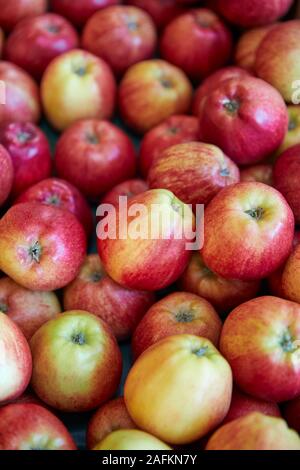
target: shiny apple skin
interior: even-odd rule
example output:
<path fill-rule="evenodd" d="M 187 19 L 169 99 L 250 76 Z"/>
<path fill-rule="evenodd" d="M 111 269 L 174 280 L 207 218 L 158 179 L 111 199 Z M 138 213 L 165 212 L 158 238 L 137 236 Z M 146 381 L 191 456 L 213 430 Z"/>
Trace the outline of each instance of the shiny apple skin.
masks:
<path fill-rule="evenodd" d="M 107 7 L 113 5 L 119 4 L 121 0 L 82 0 L 78 1 L 70 0 L 50 0 L 51 9 L 66 18 L 74 24 L 75 26 L 80 28 L 83 27 L 90 17 L 99 10 Z"/>
<path fill-rule="evenodd" d="M 14 170 L 12 161 L 11 157 L 5 148 L 0 144 L 0 166 L 1 170 L 0 177 L 0 206 L 6 201 L 11 191 L 13 185 L 14 175 Z"/>
<path fill-rule="evenodd" d="M 163 29 L 170 21 L 179 15 L 185 12 L 187 10 L 182 6 L 178 5 L 175 0 L 128 0 L 126 3 L 133 5 L 142 9 L 146 11 L 152 18 L 154 22 L 159 30 Z"/>
<path fill-rule="evenodd" d="M 259 164 L 257 165 L 253 165 L 249 167 L 243 168 L 240 173 L 241 182 L 258 182 L 266 184 L 273 187 L 273 166 L 269 164 Z"/>
<path fill-rule="evenodd" d="M 14 26 L 22 20 L 22 19 L 40 15 L 46 12 L 47 8 L 47 0 L 0 0 L 0 26 L 2 27 L 7 31 L 12 30 Z"/>
<path fill-rule="evenodd" d="M 264 26 L 257 28 L 251 29 L 243 33 L 240 37 L 236 45 L 234 57 L 235 64 L 239 67 L 245 69 L 251 73 L 255 74 L 255 70 L 256 54 L 259 46 L 268 33 L 274 26 L 273 24 L 271 25 Z"/>
<path fill-rule="evenodd" d="M 117 208 L 119 205 L 119 200 L 120 196 L 125 196 L 129 199 L 146 191 L 150 189 L 146 181 L 136 178 L 138 179 L 133 179 L 122 182 L 115 186 L 108 192 L 105 195 L 101 200 L 100 204 L 110 204 Z"/>

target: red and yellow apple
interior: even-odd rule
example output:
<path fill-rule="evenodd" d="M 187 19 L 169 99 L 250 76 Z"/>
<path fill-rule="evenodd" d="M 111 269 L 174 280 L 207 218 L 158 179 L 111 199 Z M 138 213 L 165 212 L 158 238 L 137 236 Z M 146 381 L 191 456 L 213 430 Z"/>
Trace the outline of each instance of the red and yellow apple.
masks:
<path fill-rule="evenodd" d="M 0 24 L 6 31 L 10 31 L 13 27 L 23 19 L 35 16 L 40 15 L 46 12 L 48 0 L 0 0 Z"/>
<path fill-rule="evenodd" d="M 241 182 L 258 182 L 263 183 L 270 186 L 273 186 L 273 166 L 270 164 L 259 164 L 253 165 L 245 168 L 241 168 L 240 175 Z"/>
<path fill-rule="evenodd" d="M 96 451 L 99 450 L 103 451 L 106 450 L 120 450 L 124 451 L 132 450 L 130 451 L 147 450 L 172 450 L 169 446 L 160 440 L 153 436 L 145 432 L 138 430 L 132 429 L 124 430 L 117 430 L 111 433 L 107 436 L 92 449 Z"/>
<path fill-rule="evenodd" d="M 11 191 L 13 185 L 14 175 L 14 170 L 12 160 L 10 155 L 4 147 L 0 144 L 0 166 L 1 170 L 0 175 L 0 207 L 6 201 Z"/>
<path fill-rule="evenodd" d="M 237 42 L 234 57 L 235 63 L 237 66 L 247 70 L 255 75 L 255 68 L 256 56 L 257 50 L 262 41 L 270 30 L 274 27 L 273 23 L 272 25 L 263 26 L 258 28 L 251 29 L 243 33 Z"/>
<path fill-rule="evenodd" d="M 146 11 L 152 18 L 156 26 L 159 30 L 163 28 L 174 18 L 180 14 L 185 12 L 184 8 L 177 4 L 176 0 L 127 0 L 127 4 L 133 5 L 142 9 Z"/>
<path fill-rule="evenodd" d="M 282 287 L 284 295 L 287 299 L 300 303 L 300 283 L 299 279 L 300 267 L 300 246 L 298 245 L 291 254 L 283 270 L 282 277 Z"/>
<path fill-rule="evenodd" d="M 120 3 L 120 0 L 66 0 L 50 0 L 50 5 L 52 10 L 66 18 L 79 28 L 83 27 L 90 17 L 99 10 L 106 7 Z"/>

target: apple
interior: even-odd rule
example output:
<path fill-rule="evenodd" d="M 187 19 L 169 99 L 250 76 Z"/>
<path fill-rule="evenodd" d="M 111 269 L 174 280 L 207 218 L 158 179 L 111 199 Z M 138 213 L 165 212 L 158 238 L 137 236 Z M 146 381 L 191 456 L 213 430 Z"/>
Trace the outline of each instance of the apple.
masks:
<path fill-rule="evenodd" d="M 22 19 L 42 14 L 46 11 L 47 7 L 47 0 L 0 0 L 0 26 L 7 31 L 11 30 Z"/>
<path fill-rule="evenodd" d="M 74 50 L 64 53 L 52 60 L 46 69 L 41 82 L 41 96 L 44 109 L 47 118 L 52 126 L 61 132 L 77 120 L 90 118 L 105 119 L 111 117 L 114 111 L 116 90 L 116 83 L 110 67 L 101 59 L 86 51 L 75 49 Z"/>
<path fill-rule="evenodd" d="M 31 291 L 20 286 L 11 279 L 7 277 L 0 278 L 0 311 L 4 313 L 19 326 L 25 337 L 29 340 L 38 328 L 43 324 L 61 312 L 61 308 L 57 296 L 52 292 Z"/>
<path fill-rule="evenodd" d="M 122 357 L 115 338 L 110 329 L 100 318 L 87 312 L 78 310 L 66 312 L 44 324 L 33 336 L 30 343 L 33 360 L 33 371 L 31 384 L 37 396 L 47 404 L 62 411 L 75 412 L 86 411 L 97 407 L 112 397 L 116 391 L 120 381 L 122 369 Z"/>
<path fill-rule="evenodd" d="M 2 58 L 3 53 L 3 49 L 5 37 L 3 29 L 0 26 L 0 58 Z"/>
<path fill-rule="evenodd" d="M 300 396 L 293 400 L 286 403 L 283 408 L 283 415 L 289 426 L 294 429 L 299 433 L 300 433 Z"/>
<path fill-rule="evenodd" d="M 38 182 L 51 175 L 52 164 L 50 147 L 46 135 L 35 124 L 28 122 L 11 122 L 0 127 L 0 142 L 7 150 L 11 157 L 14 168 L 14 178 L 12 190 L 12 198 L 15 198 L 28 188 Z"/>
<path fill-rule="evenodd" d="M 121 76 L 131 65 L 141 61 L 152 57 L 156 46 L 157 37 L 155 27 L 151 18 L 148 14 L 139 8 L 132 6 L 118 5 L 100 10 L 91 17 L 84 28 L 82 39 L 82 44 L 85 49 L 105 60 L 110 65 L 117 76 Z"/>
<path fill-rule="evenodd" d="M 114 334 L 118 340 L 125 340 L 131 335 L 140 320 L 155 300 L 154 294 L 142 291 L 129 290 L 119 285 L 115 282 L 107 275 L 97 254 L 92 254 L 87 256 L 76 279 L 64 289 L 64 306 L 65 310 L 85 310 L 98 316 L 110 326 Z"/>
<path fill-rule="evenodd" d="M 68 211 L 74 215 L 82 225 L 86 232 L 87 236 L 91 234 L 93 226 L 93 219 L 91 210 L 85 199 L 77 188 L 68 182 L 58 178 L 48 178 L 32 186 L 22 193 L 16 201 L 16 203 L 33 202 L 37 202 L 43 204 L 57 207 Z"/>
<path fill-rule="evenodd" d="M 86 253 L 86 237 L 83 228 L 74 215 L 62 209 L 32 202 L 13 205 L 0 220 L 0 269 L 16 282 L 27 289 L 48 291 L 58 289 L 70 283 L 77 275 Z"/>
<path fill-rule="evenodd" d="M 164 59 L 182 69 L 191 79 L 199 81 L 221 67 L 228 61 L 231 54 L 232 44 L 232 39 L 231 32 L 223 22 L 213 11 L 203 8 L 191 10 L 179 16 L 171 21 L 166 27 L 161 38 L 160 47 L 161 54 Z M 189 43 L 187 48 L 187 39 L 188 37 Z"/>
<path fill-rule="evenodd" d="M 183 203 L 169 191 L 163 189 L 147 191 L 129 200 L 127 213 L 120 208 L 116 212 L 112 211 L 97 227 L 98 243 L 98 251 L 105 270 L 112 279 L 123 286 L 132 289 L 151 291 L 162 289 L 177 280 L 184 270 L 189 260 L 191 252 L 188 248 L 188 241 L 193 241 L 194 218 L 191 208 Z M 116 227 L 116 236 L 107 236 L 103 230 L 106 225 L 113 231 Z M 128 230 L 127 237 L 120 232 L 124 229 L 124 216 Z M 142 205 L 144 212 L 138 213 Z M 136 214 L 130 215 L 132 211 Z M 138 229 L 141 223 L 141 230 Z"/>
<path fill-rule="evenodd" d="M 159 124 L 171 115 L 189 112 L 192 96 L 192 88 L 190 83 L 183 71 L 165 61 L 158 59 L 143 61 L 130 67 L 125 74 L 120 84 L 119 91 L 119 106 L 121 114 L 125 122 L 134 130 L 139 133 L 144 133 Z"/>
<path fill-rule="evenodd" d="M 287 13 L 293 2 L 293 0 L 243 0 L 242 2 L 239 0 L 216 0 L 216 5 L 218 12 L 229 21 L 239 26 L 249 28 L 259 26 L 261 26 L 272 23 Z"/>
<path fill-rule="evenodd" d="M 149 434 L 142 431 L 133 429 L 127 430 L 118 430 L 111 433 L 95 446 L 93 450 L 97 451 L 99 450 L 103 451 L 104 450 L 135 450 L 133 451 L 142 450 L 172 450 L 169 446 L 155 437 Z"/>
<path fill-rule="evenodd" d="M 99 199 L 100 195 L 110 190 L 117 184 L 135 175 L 136 167 L 136 156 L 133 144 L 127 135 L 118 127 L 107 121 L 102 121 L 94 119 L 90 119 L 77 122 L 71 125 L 62 135 L 57 144 L 55 152 L 55 165 L 59 177 L 65 179 L 74 185 L 86 196 L 91 199 Z"/>
<path fill-rule="evenodd" d="M 171 336 L 179 334 L 192 334 L 209 339 L 217 348 L 222 327 L 222 323 L 217 313 L 210 303 L 203 298 L 193 294 L 184 292 L 176 292 L 169 295 L 153 305 L 139 323 L 132 337 L 132 349 L 134 358 L 138 358 L 145 350 L 162 339 Z"/>
<path fill-rule="evenodd" d="M 221 334 L 220 345 L 220 350 L 231 366 L 236 384 L 245 392 L 253 396 L 267 401 L 280 402 L 293 399 L 300 394 L 300 357 L 299 353 L 300 343 L 300 306 L 293 302 L 270 296 L 262 296 L 244 303 L 232 311 L 225 321 Z"/>
<path fill-rule="evenodd" d="M 255 74 L 255 65 L 257 49 L 270 30 L 274 27 L 274 24 L 270 25 L 264 26 L 257 28 L 251 29 L 243 33 L 240 37 L 236 45 L 234 57 L 235 64 L 239 67 L 245 69 L 254 74 Z"/>
<path fill-rule="evenodd" d="M 205 240 L 202 252 L 204 261 L 208 268 L 223 277 L 230 279 L 237 279 L 245 281 L 257 280 L 266 277 L 277 269 L 289 255 L 292 245 L 294 233 L 294 216 L 284 197 L 275 189 L 262 183 L 250 182 L 244 182 L 225 188 L 218 193 L 206 209 L 205 216 L 204 236 Z"/>
<path fill-rule="evenodd" d="M 113 187 L 109 192 L 105 194 L 101 201 L 101 204 L 109 204 L 115 206 L 117 209 L 119 206 L 120 196 L 125 196 L 129 199 L 144 192 L 148 190 L 149 188 L 148 184 L 144 180 L 136 178 L 136 179 L 127 180 Z"/>
<path fill-rule="evenodd" d="M 241 78 L 246 77 L 251 75 L 247 71 L 239 67 L 233 66 L 228 66 L 223 68 L 222 68 L 213 73 L 202 82 L 196 90 L 194 95 L 193 104 L 193 114 L 198 117 L 201 113 L 202 108 L 205 102 L 207 96 L 224 81 L 234 78 Z"/>
<path fill-rule="evenodd" d="M 9 62 L 1 61 L 0 64 L 0 83 L 2 84 L 0 88 L 0 126 L 12 122 L 38 122 L 40 118 L 40 107 L 39 90 L 37 85 L 33 79 L 23 70 L 19 67 Z"/>
<path fill-rule="evenodd" d="M 62 422 L 51 412 L 38 404 L 32 403 L 13 403 L 0 408 L 0 450 L 75 450 L 77 449 L 72 437 Z"/>
<path fill-rule="evenodd" d="M 146 178 L 153 162 L 162 151 L 171 146 L 182 143 L 197 141 L 199 136 L 199 125 L 197 117 L 182 115 L 175 115 L 168 118 L 160 124 L 147 132 L 144 136 L 141 142 L 139 164 L 142 175 Z"/>
<path fill-rule="evenodd" d="M 153 189 L 158 188 L 162 188 L 170 190 L 181 200 L 187 204 L 208 204 L 213 197 L 223 188 L 239 182 L 240 178 L 240 173 L 237 165 L 224 154 L 221 149 L 213 145 L 199 142 L 192 142 L 175 145 L 170 147 L 161 152 L 153 162 L 148 175 L 148 179 L 149 187 Z"/>
<path fill-rule="evenodd" d="M 42 77 L 43 73 L 50 62 L 57 56 L 61 54 L 77 47 L 79 42 L 78 34 L 71 24 L 64 18 L 58 15 L 51 13 L 46 14 L 26 19 L 17 24 L 9 36 L 5 46 L 5 56 L 7 60 L 16 64 L 38 79 Z M 28 43 L 31 45 L 28 49 Z"/>
<path fill-rule="evenodd" d="M 242 77 L 221 82 L 207 97 L 200 113 L 200 138 L 204 141 L 217 145 L 233 160 L 240 165 L 249 165 L 259 162 L 274 152 L 282 142 L 288 128 L 288 113 L 284 102 L 278 91 L 262 80 L 250 76 Z"/>
<path fill-rule="evenodd" d="M 92 449 L 112 432 L 121 429 L 135 429 L 136 427 L 129 415 L 125 405 L 123 397 L 119 397 L 110 401 L 109 401 L 100 407 L 93 415 L 88 424 L 86 437 L 88 449 Z"/>
<path fill-rule="evenodd" d="M 297 89 L 293 87 L 299 78 L 300 68 L 295 58 L 299 52 L 300 48 L 299 44 L 300 36 L 300 20 L 293 20 L 280 23 L 272 29 L 263 40 L 258 48 L 256 56 L 255 69 L 257 75 L 277 89 L 282 95 L 286 102 L 293 102 L 293 94 L 298 95 Z"/>
<path fill-rule="evenodd" d="M 126 407 L 131 417 L 138 427 L 171 444 L 187 444 L 201 438 L 217 426 L 225 417 L 230 406 L 232 387 L 232 376 L 230 366 L 208 339 L 191 335 L 182 335 L 169 336 L 154 344 L 139 357 L 130 370 L 125 383 L 124 396 Z"/>
<path fill-rule="evenodd" d="M 233 390 L 231 403 L 230 408 L 222 424 L 223 425 L 229 422 L 247 415 L 254 412 L 258 412 L 270 416 L 277 417 L 281 417 L 281 414 L 278 405 L 275 403 L 258 399 L 246 394 L 241 391 L 236 387 L 234 387 Z"/>
<path fill-rule="evenodd" d="M 74 0 L 50 0 L 50 5 L 52 10 L 66 18 L 70 21 L 76 26 L 80 28 L 84 26 L 87 21 L 94 13 L 103 8 L 120 3 L 120 0 Z"/>
<path fill-rule="evenodd" d="M 205 450 L 296 450 L 300 450 L 300 439 L 296 432 L 289 429 L 285 421 L 277 417 L 272 417 L 256 412 L 250 414 L 237 419 L 220 427 L 209 440 Z"/>
<path fill-rule="evenodd" d="M 282 153 L 289 148 L 295 145 L 300 144 L 300 105 L 288 105 L 287 108 L 289 119 L 288 130 L 282 143 L 276 153 L 276 157 Z"/>
<path fill-rule="evenodd" d="M 256 296 L 260 287 L 260 281 L 243 281 L 231 279 L 226 279 L 211 271 L 206 265 L 200 252 L 195 252 L 192 257 L 185 271 L 179 281 L 180 288 L 184 290 L 195 294 L 206 299 L 215 307 L 218 312 L 227 312 L 244 302 Z"/>
<path fill-rule="evenodd" d="M 162 29 L 174 18 L 180 14 L 185 12 L 185 8 L 177 5 L 176 0 L 128 0 L 126 3 L 133 5 L 142 9 L 146 11 L 152 18 L 155 24 L 158 29 Z"/>
<path fill-rule="evenodd" d="M 282 277 L 282 287 L 284 295 L 286 298 L 299 303 L 300 301 L 300 285 L 299 281 L 300 261 L 300 245 L 298 244 L 291 254 L 283 270 Z"/>
<path fill-rule="evenodd" d="M 0 143 L 0 166 L 1 170 L 0 175 L 0 207 L 6 201 L 11 191 L 13 185 L 14 175 L 14 170 L 11 157 L 4 147 Z"/>
<path fill-rule="evenodd" d="M 259 182 L 271 186 L 273 185 L 273 166 L 270 164 L 258 164 L 254 165 L 241 169 L 240 176 L 241 182 Z"/>
<path fill-rule="evenodd" d="M 32 360 L 29 346 L 25 337 L 19 328 L 8 316 L 1 312 L 0 313 L 0 355 L 1 359 L 0 368 L 1 383 L 0 388 L 0 404 L 13 400 L 20 396 L 24 392 L 27 387 L 31 377 L 32 367 Z"/>

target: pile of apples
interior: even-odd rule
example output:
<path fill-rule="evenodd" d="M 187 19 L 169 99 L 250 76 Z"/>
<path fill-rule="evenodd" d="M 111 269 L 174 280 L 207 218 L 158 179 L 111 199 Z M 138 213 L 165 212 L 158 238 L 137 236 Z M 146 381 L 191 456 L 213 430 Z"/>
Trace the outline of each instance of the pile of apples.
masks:
<path fill-rule="evenodd" d="M 0 0 L 1 53 L 0 76 L 0 450 L 40 449 L 73 450 L 77 447 L 59 412 L 92 412 L 86 431 L 87 449 L 106 450 L 179 450 L 191 445 L 197 450 L 250 450 L 300 449 L 300 234 L 297 230 L 300 218 L 300 20 L 294 19 L 295 3 L 291 0 L 77 0 Z M 158 204 L 165 219 L 174 221 L 160 235 L 173 234 L 176 224 L 194 223 L 193 208 L 204 203 L 204 243 L 200 250 L 187 250 L 187 238 L 134 239 L 129 237 L 97 238 L 97 254 L 88 250 L 92 234 L 96 234 L 95 204 L 112 204 L 119 215 L 119 196 L 128 196 L 130 206 L 139 202 L 153 215 L 153 204 Z M 125 381 L 124 396 L 116 398 L 122 375 L 121 342 L 130 340 L 133 362 Z M 60 134 L 53 155 L 44 129 L 48 125 Z M 138 151 L 133 142 L 132 132 L 141 139 Z"/>

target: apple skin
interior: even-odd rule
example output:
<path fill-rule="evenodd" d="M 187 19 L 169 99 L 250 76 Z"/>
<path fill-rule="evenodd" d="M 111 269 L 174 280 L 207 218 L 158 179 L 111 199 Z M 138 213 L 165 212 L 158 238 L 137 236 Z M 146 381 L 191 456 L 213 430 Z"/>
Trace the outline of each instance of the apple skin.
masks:
<path fill-rule="evenodd" d="M 230 279 L 237 279 L 245 281 L 257 280 L 266 277 L 280 267 L 289 255 L 292 246 L 294 233 L 294 216 L 284 197 L 275 189 L 262 183 L 250 182 L 241 183 L 225 188 L 218 193 L 206 209 L 204 232 L 205 241 L 202 251 L 203 259 L 208 268 L 223 277 Z"/>
<path fill-rule="evenodd" d="M 300 394 L 300 365 L 299 346 L 296 341 L 300 339 L 300 306 L 296 303 L 270 296 L 263 296 L 249 301 L 235 308 L 226 319 L 222 330 L 220 342 L 220 351 L 228 361 L 232 369 L 234 380 L 241 390 L 253 396 L 267 401 L 280 402 L 293 399 Z"/>
<path fill-rule="evenodd" d="M 236 387 L 234 387 L 233 390 L 231 403 L 230 408 L 222 424 L 223 425 L 229 422 L 247 415 L 254 412 L 258 412 L 268 416 L 279 417 L 280 419 L 281 415 L 278 405 L 275 403 L 258 399 L 246 394 L 241 391 Z"/>
<path fill-rule="evenodd" d="M 142 175 L 146 178 L 149 172 L 151 166 L 154 161 L 161 152 L 170 146 L 182 143 L 197 141 L 199 136 L 199 125 L 197 117 L 182 115 L 173 115 L 157 126 L 153 128 L 145 134 L 141 142 L 139 164 Z"/>
<path fill-rule="evenodd" d="M 279 91 L 287 103 L 291 103 L 295 90 L 292 86 L 294 81 L 299 80 L 300 68 L 298 62 L 294 59 L 300 51 L 299 40 L 300 42 L 300 20 L 293 20 L 280 23 L 269 32 L 261 43 L 256 54 L 255 70 L 257 75 L 264 80 L 269 83 Z"/>
<path fill-rule="evenodd" d="M 86 436 L 87 446 L 88 449 L 92 449 L 107 436 L 112 432 L 121 429 L 135 429 L 136 426 L 128 414 L 123 397 L 119 397 L 110 401 L 109 401 L 100 407 L 91 418 L 88 424 Z"/>
<path fill-rule="evenodd" d="M 128 430 L 118 430 L 113 432 L 106 437 L 99 443 L 92 449 L 96 451 L 111 450 L 172 450 L 169 446 L 155 437 L 149 434 L 139 430 L 135 429 L 130 429 Z"/>
<path fill-rule="evenodd" d="M 245 69 L 251 73 L 255 74 L 255 66 L 257 49 L 270 30 L 274 27 L 274 24 L 270 25 L 264 26 L 257 28 L 251 29 L 243 33 L 240 37 L 236 45 L 234 57 L 235 64 L 239 67 Z"/>
<path fill-rule="evenodd" d="M 73 214 L 82 225 L 88 237 L 90 236 L 93 226 L 93 219 L 91 210 L 86 200 L 76 187 L 64 180 L 57 178 L 50 178 L 43 180 L 29 188 L 19 196 L 15 203 L 34 202 L 61 208 Z"/>
<path fill-rule="evenodd" d="M 288 428 L 286 422 L 281 418 L 267 416 L 261 413 L 254 412 L 248 415 L 244 416 L 224 425 L 217 430 L 209 440 L 205 450 L 300 450 L 300 440 L 297 433 Z"/>
<path fill-rule="evenodd" d="M 55 57 L 74 48 L 78 47 L 79 39 L 77 32 L 69 22 L 64 18 L 58 15 L 51 13 L 46 14 L 26 19 L 17 24 L 6 41 L 4 55 L 7 60 L 14 63 L 22 68 L 39 80 L 42 76 L 46 68 Z M 27 47 L 29 42 L 30 48 Z"/>
<path fill-rule="evenodd" d="M 23 123 L 15 122 L 11 122 L 0 127 L 0 142 L 7 150 L 11 157 L 15 173 L 11 197 L 15 198 L 28 188 L 51 175 L 52 164 L 50 147 L 46 136 L 41 129 L 34 124 L 29 122 Z"/>
<path fill-rule="evenodd" d="M 189 111 L 192 97 L 192 86 L 185 74 L 178 68 L 165 61 L 158 59 L 143 61 L 130 67 L 125 74 L 120 84 L 119 91 L 119 106 L 122 117 L 129 127 L 138 133 L 143 134 L 159 124 L 170 116 L 176 114 L 183 114 Z"/>
<path fill-rule="evenodd" d="M 223 68 L 222 68 L 213 73 L 202 82 L 196 90 L 194 95 L 193 102 L 193 114 L 197 117 L 201 115 L 201 111 L 204 104 L 207 96 L 224 81 L 234 78 L 241 78 L 246 77 L 251 75 L 247 71 L 239 67 L 233 66 L 228 66 Z"/>
<path fill-rule="evenodd" d="M 64 53 L 52 60 L 46 69 L 41 82 L 41 96 L 45 114 L 51 125 L 57 130 L 62 131 L 78 120 L 91 118 L 104 119 L 109 119 L 114 112 L 116 91 L 116 84 L 112 71 L 106 62 L 90 53 L 79 49 L 75 49 L 68 52 Z"/>
<path fill-rule="evenodd" d="M 27 289 L 48 291 L 58 289 L 70 283 L 77 275 L 86 253 L 86 236 L 83 228 L 74 215 L 62 209 L 31 202 L 13 205 L 0 220 L 0 269 L 16 282 Z"/>
<path fill-rule="evenodd" d="M 10 155 L 5 148 L 0 143 L 0 166 L 1 170 L 0 177 L 0 206 L 6 201 L 11 191 L 13 185 L 14 175 L 14 170 L 12 160 Z"/>
<path fill-rule="evenodd" d="M 66 18 L 74 24 L 75 26 L 80 28 L 83 27 L 90 17 L 96 12 L 102 8 L 105 8 L 109 6 L 119 4 L 121 0 L 82 0 L 78 1 L 70 0 L 50 0 L 50 5 L 52 10 Z"/>
<path fill-rule="evenodd" d="M 172 146 L 161 152 L 153 162 L 148 175 L 148 181 L 150 189 L 161 188 L 170 190 L 181 200 L 187 204 L 208 204 L 219 191 L 224 187 L 240 182 L 240 173 L 237 165 L 224 154 L 221 149 L 213 145 L 199 142 L 191 142 Z"/>
<path fill-rule="evenodd" d="M 260 281 L 242 281 L 223 278 L 210 270 L 205 264 L 202 256 L 200 252 L 193 253 L 193 255 L 185 271 L 179 281 L 179 285 L 182 290 L 192 293 L 204 298 L 212 304 L 216 309 L 220 313 L 228 312 L 242 303 L 255 297 L 259 291 L 260 285 Z"/>
<path fill-rule="evenodd" d="M 170 21 L 179 15 L 185 12 L 187 10 L 179 5 L 177 5 L 175 0 L 128 0 L 126 3 L 140 8 L 146 11 L 152 18 L 156 26 L 159 30 L 163 29 Z"/>
<path fill-rule="evenodd" d="M 288 113 L 284 102 L 277 90 L 262 80 L 252 77 L 244 77 L 224 81 L 207 96 L 200 115 L 200 137 L 202 141 L 211 143 L 220 147 L 224 152 L 228 156 L 239 165 L 248 165 L 260 162 L 274 152 L 282 142 L 288 128 Z"/>
<path fill-rule="evenodd" d="M 119 385 L 122 369 L 122 356 L 115 338 L 106 323 L 96 316 L 84 311 L 77 310 L 65 312 L 56 318 L 47 322 L 35 333 L 30 342 L 33 360 L 33 371 L 31 384 L 38 397 L 47 404 L 61 411 L 76 412 L 88 411 L 99 406 L 113 396 Z"/>
<path fill-rule="evenodd" d="M 258 182 L 263 183 L 270 186 L 273 186 L 273 166 L 270 164 L 256 164 L 258 165 L 253 165 L 249 167 L 243 168 L 240 172 L 240 178 L 241 182 Z"/>
<path fill-rule="evenodd" d="M 12 0 L 8 1 L 4 0 L 1 0 L 0 5 L 0 26 L 7 31 L 12 30 L 15 25 L 25 18 L 31 17 L 45 13 L 47 9 L 47 0 Z"/>
<path fill-rule="evenodd" d="M 238 0 L 215 0 L 217 11 L 229 21 L 239 26 L 248 28 L 266 25 L 272 23 L 287 13 L 293 2 L 293 0 L 244 0 L 241 2 Z"/>
<path fill-rule="evenodd" d="M 105 195 L 101 200 L 100 204 L 110 204 L 117 208 L 119 205 L 119 196 L 125 196 L 129 199 L 146 191 L 150 188 L 149 187 L 145 180 L 138 179 L 133 179 L 122 182 L 115 186 L 107 193 Z"/>
<path fill-rule="evenodd" d="M 157 40 L 157 36 L 155 26 L 150 16 L 144 11 L 133 6 L 118 5 L 101 10 L 93 15 L 87 23 L 84 29 L 82 37 L 82 44 L 85 49 L 103 59 L 110 65 L 117 76 L 122 76 L 127 69 L 132 65 L 143 60 L 151 58 L 155 50 Z"/>
<path fill-rule="evenodd" d="M 52 292 L 31 291 L 20 286 L 11 279 L 7 277 L 0 278 L 0 310 L 4 313 L 19 326 L 19 327 L 28 341 L 38 328 L 43 324 L 61 312 L 61 308 L 57 296 Z"/>
<path fill-rule="evenodd" d="M 192 80 L 198 81 L 206 77 L 216 70 L 223 66 L 228 61 L 231 54 L 232 46 L 232 39 L 231 32 L 223 22 L 213 11 L 203 8 L 191 10 L 179 16 L 171 21 L 166 27 L 163 33 L 160 43 L 160 49 L 162 58 L 182 69 Z M 186 45 L 187 36 L 189 39 L 189 46 Z"/>
<path fill-rule="evenodd" d="M 291 254 L 283 270 L 282 277 L 282 287 L 284 295 L 287 299 L 300 303 L 300 285 L 299 281 L 300 261 L 300 246 L 298 245 Z"/>
<path fill-rule="evenodd" d="M 0 408 L 0 450 L 76 450 L 77 448 L 69 432 L 62 422 L 52 413 L 40 405 L 33 403 L 13 403 Z"/>
<path fill-rule="evenodd" d="M 223 420 L 227 413 L 230 405 L 232 388 L 232 376 L 230 367 L 228 363 L 208 339 L 191 335 L 176 335 L 165 338 L 153 345 L 143 353 L 133 365 L 126 379 L 124 391 L 125 404 L 130 415 L 138 427 L 171 444 L 185 444 L 198 440 L 212 430 Z"/>
<path fill-rule="evenodd" d="M 193 294 L 184 292 L 177 292 L 169 295 L 153 305 L 139 323 L 132 337 L 132 349 L 135 360 L 148 348 L 162 339 L 171 336 L 178 334 L 192 334 L 196 336 L 200 336 L 209 339 L 217 348 L 222 326 L 222 323 L 217 313 L 210 303 L 203 298 Z"/>
<path fill-rule="evenodd" d="M 5 83 L 5 105 L 1 104 L 0 109 L 0 126 L 12 122 L 38 122 L 40 118 L 40 105 L 39 90 L 37 85 L 30 75 L 19 67 L 9 62 L 1 61 L 0 64 L 0 81 Z"/>
<path fill-rule="evenodd" d="M 32 367 L 32 359 L 29 346 L 25 337 L 17 325 L 5 314 L 0 312 L 1 339 L 0 344 L 1 361 L 0 368 L 1 379 L 0 398 L 0 404 L 13 400 L 22 395 L 29 383 L 31 377 Z"/>
<path fill-rule="evenodd" d="M 276 152 L 276 157 L 282 153 L 289 148 L 295 145 L 300 144 L 300 105 L 288 105 L 287 108 L 289 119 L 288 130 L 283 141 L 281 145 Z"/>
<path fill-rule="evenodd" d="M 283 416 L 284 418 L 287 422 L 290 427 L 294 429 L 299 433 L 300 433 L 300 396 L 293 400 L 286 403 L 283 408 Z"/>
<path fill-rule="evenodd" d="M 150 190 L 131 199 L 128 204 L 128 211 L 133 204 L 143 204 L 147 211 L 146 221 L 151 227 L 151 219 L 157 220 L 158 238 L 153 240 L 148 235 L 148 239 L 134 239 L 130 235 L 124 239 L 119 237 L 102 239 L 98 237 L 98 252 L 102 261 L 104 268 L 113 280 L 123 286 L 132 289 L 154 291 L 162 289 L 170 285 L 177 280 L 184 270 L 190 258 L 191 253 L 187 248 L 186 230 L 194 227 L 194 217 L 191 209 L 180 201 L 169 191 L 163 189 L 159 190 Z M 114 213 L 110 213 L 106 222 L 110 226 L 115 220 Z M 120 210 L 117 211 L 116 233 L 118 236 L 120 220 Z M 184 228 L 183 237 L 176 239 L 177 229 Z M 159 222 L 161 216 L 170 222 L 164 227 Z M 132 223 L 140 218 L 129 217 L 128 226 Z"/>
<path fill-rule="evenodd" d="M 58 175 L 71 183 L 75 186 L 88 198 L 98 200 L 100 196 L 111 189 L 117 184 L 125 180 L 134 176 L 136 171 L 136 154 L 133 144 L 127 135 L 118 127 L 107 121 L 101 121 L 94 119 L 89 119 L 76 122 L 69 127 L 62 135 L 57 143 L 55 154 L 55 164 Z"/>
<path fill-rule="evenodd" d="M 127 339 L 133 332 L 142 317 L 155 301 L 155 297 L 153 293 L 131 290 L 122 287 L 113 281 L 106 273 L 97 254 L 92 254 L 87 256 L 76 279 L 64 289 L 64 306 L 65 310 L 85 310 L 98 316 L 110 326 L 114 334 L 119 341 Z"/>

